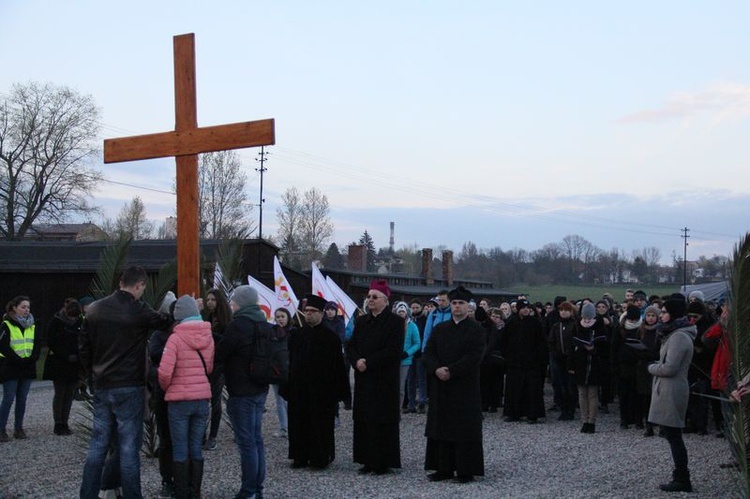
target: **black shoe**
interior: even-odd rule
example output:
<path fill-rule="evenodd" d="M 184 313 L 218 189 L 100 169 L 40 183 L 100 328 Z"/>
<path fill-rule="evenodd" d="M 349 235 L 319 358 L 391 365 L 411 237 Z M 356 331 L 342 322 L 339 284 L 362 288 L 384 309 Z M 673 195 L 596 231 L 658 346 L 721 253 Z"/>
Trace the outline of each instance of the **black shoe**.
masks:
<path fill-rule="evenodd" d="M 359 474 L 366 474 L 371 472 L 375 470 L 371 467 L 367 465 L 363 465 L 358 471 Z"/>
<path fill-rule="evenodd" d="M 621 423 L 620 425 L 620 429 L 625 429 L 623 430 L 629 429 L 629 424 L 625 423 Z"/>
<path fill-rule="evenodd" d="M 54 426 L 53 433 L 56 435 L 63 435 L 63 425 L 59 423 L 56 423 Z"/>
<path fill-rule="evenodd" d="M 658 487 L 663 491 L 670 492 L 692 492 L 692 487 L 690 481 L 685 482 L 673 480 L 666 484 L 662 484 Z"/>
<path fill-rule="evenodd" d="M 307 462 L 306 461 L 298 460 L 294 460 L 290 467 L 294 469 L 305 468 L 303 467 L 307 466 Z"/>
<path fill-rule="evenodd" d="M 455 479 L 454 481 L 462 484 L 469 483 L 474 481 L 474 476 L 470 475 L 458 475 Z"/>
<path fill-rule="evenodd" d="M 498 412 L 498 408 L 496 407 L 490 406 L 487 412 L 492 413 L 496 413 Z"/>
<path fill-rule="evenodd" d="M 392 472 L 390 468 L 384 467 L 386 468 L 379 468 L 374 470 L 375 475 L 384 475 L 389 474 Z"/>
<path fill-rule="evenodd" d="M 521 419 L 520 418 L 507 416 L 503 418 L 505 422 L 517 422 Z"/>
<path fill-rule="evenodd" d="M 537 424 L 537 418 L 528 418 L 527 420 L 527 424 Z"/>
<path fill-rule="evenodd" d="M 595 424 L 593 423 L 589 423 L 589 428 L 588 433 L 593 434 L 596 432 L 595 429 Z"/>
<path fill-rule="evenodd" d="M 429 474 L 427 477 L 429 481 L 436 482 L 452 479 L 454 477 L 452 471 L 451 473 L 443 472 L 438 472 L 440 471 Z"/>
<path fill-rule="evenodd" d="M 420 414 L 425 414 L 425 404 L 419 404 L 418 407 L 417 412 Z"/>
<path fill-rule="evenodd" d="M 588 433 L 588 423 L 583 423 L 583 424 L 580 431 L 582 433 Z"/>
<path fill-rule="evenodd" d="M 643 435 L 645 437 L 650 437 L 654 436 L 654 431 L 652 427 L 650 426 L 648 426 L 645 431 Z"/>
<path fill-rule="evenodd" d="M 401 409 L 402 414 L 409 414 L 410 412 L 410 411 L 408 407 L 404 407 L 403 409 L 402 407 L 402 411 Z"/>

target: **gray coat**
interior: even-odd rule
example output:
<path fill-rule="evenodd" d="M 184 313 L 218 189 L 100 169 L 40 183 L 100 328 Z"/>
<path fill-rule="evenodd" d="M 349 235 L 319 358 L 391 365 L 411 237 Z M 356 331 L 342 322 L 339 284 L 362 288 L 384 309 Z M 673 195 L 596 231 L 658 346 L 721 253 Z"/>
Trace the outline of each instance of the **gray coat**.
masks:
<path fill-rule="evenodd" d="M 652 389 L 652 398 L 649 412 L 648 421 L 654 424 L 679 428 L 684 428 L 689 395 L 688 371 L 693 354 L 693 342 L 697 332 L 696 327 L 691 325 L 674 330 L 662 340 L 659 362 L 647 366 L 649 373 L 653 376 Z"/>

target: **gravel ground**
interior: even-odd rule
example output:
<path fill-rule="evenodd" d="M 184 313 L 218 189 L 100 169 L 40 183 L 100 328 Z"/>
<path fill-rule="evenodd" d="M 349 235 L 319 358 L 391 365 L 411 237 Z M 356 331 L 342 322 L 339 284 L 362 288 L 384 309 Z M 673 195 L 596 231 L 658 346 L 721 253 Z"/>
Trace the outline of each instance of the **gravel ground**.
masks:
<path fill-rule="evenodd" d="M 272 437 L 277 425 L 272 393 L 268 401 L 264 424 L 267 458 L 267 473 L 264 496 L 268 498 L 490 498 L 513 497 L 544 498 L 604 498 L 681 497 L 659 491 L 658 484 L 668 481 L 672 469 L 668 443 L 659 437 L 643 438 L 639 429 L 620 430 L 616 404 L 610 414 L 600 416 L 595 435 L 581 434 L 579 422 L 557 422 L 557 413 L 549 413 L 545 424 L 503 423 L 501 413 L 487 415 L 484 425 L 485 476 L 470 484 L 430 483 L 423 468 L 425 415 L 405 414 L 401 426 L 402 469 L 385 476 L 359 476 L 358 466 L 351 461 L 351 412 L 342 411 L 340 426 L 337 430 L 337 458 L 326 471 L 292 470 L 286 457 L 287 440 Z M 87 443 L 78 431 L 75 436 L 53 436 L 51 414 L 52 387 L 50 382 L 36 382 L 29 396 L 25 428 L 29 439 L 0 444 L 0 498 L 77 498 Z M 737 473 L 718 466 L 731 460 L 727 441 L 712 434 L 705 436 L 685 435 L 695 493 L 683 496 L 694 498 L 738 497 Z M 239 487 L 239 460 L 229 427 L 222 424 L 216 451 L 205 452 L 206 466 L 203 488 L 203 498 L 232 498 Z M 157 460 L 142 457 L 142 484 L 145 497 L 156 497 L 160 486 Z M 82 421 L 81 404 L 75 401 L 73 421 Z"/>

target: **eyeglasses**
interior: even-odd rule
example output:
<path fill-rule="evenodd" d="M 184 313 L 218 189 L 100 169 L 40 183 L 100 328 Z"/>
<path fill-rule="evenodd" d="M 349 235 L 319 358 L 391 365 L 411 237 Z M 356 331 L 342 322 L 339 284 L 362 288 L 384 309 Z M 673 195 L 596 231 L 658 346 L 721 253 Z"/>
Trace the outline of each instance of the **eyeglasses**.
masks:
<path fill-rule="evenodd" d="M 367 297 L 367 299 L 374 300 L 379 298 L 379 296 L 378 295 L 370 294 Z"/>
<path fill-rule="evenodd" d="M 306 308 L 304 311 L 305 314 L 316 313 L 321 313 L 323 312 L 319 310 L 314 308 Z"/>

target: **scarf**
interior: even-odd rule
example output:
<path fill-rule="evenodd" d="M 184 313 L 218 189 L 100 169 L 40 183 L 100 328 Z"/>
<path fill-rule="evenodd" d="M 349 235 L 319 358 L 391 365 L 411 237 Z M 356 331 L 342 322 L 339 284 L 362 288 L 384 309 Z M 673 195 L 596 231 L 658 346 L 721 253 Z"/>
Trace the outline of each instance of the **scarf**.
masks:
<path fill-rule="evenodd" d="M 24 329 L 31 327 L 35 322 L 33 315 L 29 312 L 28 316 L 16 316 L 12 319 L 20 325 Z"/>
<path fill-rule="evenodd" d="M 670 321 L 666 323 L 659 323 L 657 326 L 657 334 L 663 337 L 667 336 L 672 332 L 680 328 L 686 327 L 691 325 L 690 320 L 686 317 L 682 317 Z"/>
<path fill-rule="evenodd" d="M 589 328 L 593 326 L 596 322 L 596 318 L 588 319 L 582 318 L 580 322 L 581 326 L 585 328 Z"/>
<path fill-rule="evenodd" d="M 243 307 L 239 309 L 234 313 L 234 317 L 239 317 L 241 316 L 250 318 L 253 322 L 268 322 L 264 313 L 260 308 L 258 304 L 251 304 Z"/>

